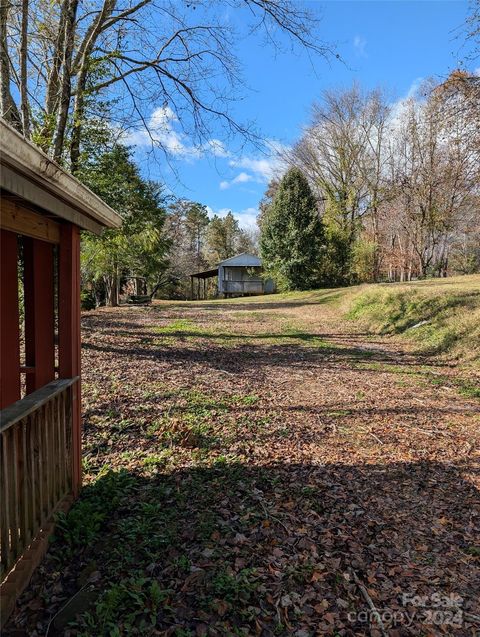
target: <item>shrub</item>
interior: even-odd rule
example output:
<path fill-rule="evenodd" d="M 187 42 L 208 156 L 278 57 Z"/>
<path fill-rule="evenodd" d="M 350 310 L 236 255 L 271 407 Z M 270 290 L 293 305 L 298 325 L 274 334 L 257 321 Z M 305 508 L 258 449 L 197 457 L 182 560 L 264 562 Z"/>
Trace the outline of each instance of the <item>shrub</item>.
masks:
<path fill-rule="evenodd" d="M 83 289 L 80 294 L 81 303 L 81 307 L 82 311 L 95 309 L 96 305 L 96 302 L 94 294 L 91 290 Z"/>

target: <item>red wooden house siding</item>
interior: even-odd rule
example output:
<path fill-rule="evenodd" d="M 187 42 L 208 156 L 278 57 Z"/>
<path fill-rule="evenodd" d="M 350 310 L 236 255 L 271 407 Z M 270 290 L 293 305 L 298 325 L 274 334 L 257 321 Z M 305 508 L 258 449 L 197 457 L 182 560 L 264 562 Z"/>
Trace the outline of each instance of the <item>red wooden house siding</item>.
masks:
<path fill-rule="evenodd" d="M 1 280 L 0 319 L 0 361 L 1 369 L 0 388 L 1 394 L 0 405 L 2 409 L 20 398 L 20 355 L 19 332 L 18 289 L 17 256 L 17 247 L 18 239 L 16 234 L 2 229 L 0 245 L 1 266 L 0 271 Z"/>

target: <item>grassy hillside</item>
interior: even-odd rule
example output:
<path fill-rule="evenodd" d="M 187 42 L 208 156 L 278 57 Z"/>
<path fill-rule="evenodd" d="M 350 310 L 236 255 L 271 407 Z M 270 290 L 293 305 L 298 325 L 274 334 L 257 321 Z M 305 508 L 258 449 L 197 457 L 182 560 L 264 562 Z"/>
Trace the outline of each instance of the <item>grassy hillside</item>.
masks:
<path fill-rule="evenodd" d="M 480 275 L 445 278 L 403 283 L 363 285 L 346 288 L 327 289 L 250 298 L 248 304 L 302 303 L 322 306 L 337 310 L 340 319 L 349 321 L 372 333 L 400 335 L 411 340 L 419 354 L 445 355 L 467 361 L 480 361 Z M 227 302 L 245 304 L 245 298 L 237 298 Z"/>
<path fill-rule="evenodd" d="M 480 359 L 480 275 L 413 282 L 405 284 L 388 284 L 365 286 L 356 292 L 351 291 L 348 301 L 347 318 L 358 321 L 370 331 L 381 334 L 402 334 L 415 342 L 417 351 L 427 354 L 440 354 L 447 353 L 468 360 Z"/>

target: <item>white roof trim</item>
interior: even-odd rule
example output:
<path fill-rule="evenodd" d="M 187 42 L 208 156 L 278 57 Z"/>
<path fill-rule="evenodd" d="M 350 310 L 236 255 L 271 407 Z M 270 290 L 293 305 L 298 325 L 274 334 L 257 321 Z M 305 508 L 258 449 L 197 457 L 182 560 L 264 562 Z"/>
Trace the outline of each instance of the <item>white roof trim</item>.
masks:
<path fill-rule="evenodd" d="M 4 165 L 67 205 L 71 209 L 62 214 L 62 206 L 53 206 L 30 199 L 30 203 L 34 203 L 56 215 L 72 221 L 72 208 L 76 213 L 74 222 L 81 227 L 92 229 L 98 225 L 110 228 L 119 228 L 122 223 L 121 217 L 99 197 L 78 180 L 53 161 L 44 153 L 7 124 L 4 120 L 0 118 L 0 163 Z"/>
<path fill-rule="evenodd" d="M 262 261 L 261 258 L 257 256 L 250 253 L 244 252 L 243 252 L 229 258 L 219 262 L 218 267 L 222 266 L 243 256 L 247 256 L 250 257 L 256 261 L 259 261 L 261 265 Z M 249 266 L 244 266 L 247 267 Z"/>

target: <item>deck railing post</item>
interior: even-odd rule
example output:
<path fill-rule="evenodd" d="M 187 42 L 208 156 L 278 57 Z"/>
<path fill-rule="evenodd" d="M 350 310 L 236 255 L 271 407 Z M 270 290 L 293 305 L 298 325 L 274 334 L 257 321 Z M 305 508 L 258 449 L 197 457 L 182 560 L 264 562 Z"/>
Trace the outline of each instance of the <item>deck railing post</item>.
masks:
<path fill-rule="evenodd" d="M 35 567 L 43 555 L 48 545 L 47 540 L 53 530 L 56 511 L 66 511 L 72 500 L 71 466 L 72 462 L 72 390 L 78 383 L 78 377 L 67 379 L 55 380 L 8 406 L 0 411 L 0 575 L 0 622 L 11 612 L 13 601 L 22 591 Z"/>
<path fill-rule="evenodd" d="M 61 228 L 59 259 L 59 378 L 80 377 L 80 237 L 79 228 L 71 224 L 64 224 Z M 71 449 L 72 457 L 72 482 L 73 492 L 76 496 L 81 486 L 81 403 L 80 382 L 78 381 L 72 388 L 72 445 Z"/>

